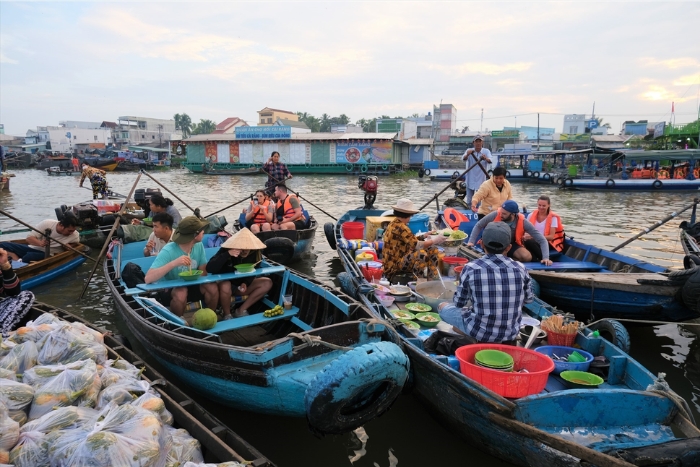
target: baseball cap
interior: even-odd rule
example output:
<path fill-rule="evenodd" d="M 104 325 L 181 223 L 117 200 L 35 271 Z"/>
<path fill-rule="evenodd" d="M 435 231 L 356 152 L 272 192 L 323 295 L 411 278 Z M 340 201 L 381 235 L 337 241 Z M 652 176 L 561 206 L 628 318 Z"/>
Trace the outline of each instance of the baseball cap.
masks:
<path fill-rule="evenodd" d="M 502 204 L 501 208 L 511 213 L 515 213 L 516 215 L 519 211 L 519 208 L 517 203 L 515 201 L 511 200 L 507 200 Z"/>
<path fill-rule="evenodd" d="M 172 241 L 178 244 L 184 244 L 193 240 L 197 234 L 209 224 L 208 222 L 200 219 L 195 216 L 187 216 L 181 220 L 172 237 Z"/>
<path fill-rule="evenodd" d="M 472 143 L 473 142 L 475 142 L 477 140 L 482 140 L 483 142 L 483 137 L 480 135 L 476 135 L 473 139 Z"/>
<path fill-rule="evenodd" d="M 501 253 L 511 242 L 511 229 L 505 222 L 490 222 L 485 228 L 482 235 L 482 243 L 490 252 Z"/>

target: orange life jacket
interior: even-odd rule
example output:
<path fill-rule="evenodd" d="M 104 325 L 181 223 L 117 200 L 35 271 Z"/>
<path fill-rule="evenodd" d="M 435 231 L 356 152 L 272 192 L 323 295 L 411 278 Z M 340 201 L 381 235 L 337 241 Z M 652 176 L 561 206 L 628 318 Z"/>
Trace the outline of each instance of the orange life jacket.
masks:
<path fill-rule="evenodd" d="M 517 221 L 515 233 L 515 237 L 514 241 L 518 246 L 523 246 L 524 225 L 525 217 L 523 214 L 517 213 Z M 495 217 L 494 222 L 501 221 L 502 208 L 499 208 Z"/>
<path fill-rule="evenodd" d="M 546 236 L 550 235 L 552 222 L 553 217 L 557 219 L 557 226 L 555 232 L 555 236 L 549 243 L 555 250 L 560 252 L 563 251 L 564 243 L 564 228 L 560 216 L 550 211 L 545 220 L 544 229 L 544 235 Z M 533 211 L 527 219 L 534 225 L 537 220 L 537 211 Z"/>
<path fill-rule="evenodd" d="M 469 222 L 469 219 L 463 214 L 453 208 L 445 208 L 443 215 L 443 219 L 451 229 L 458 230 L 462 222 Z"/>
<path fill-rule="evenodd" d="M 259 207 L 258 211 L 253 218 L 253 223 L 256 224 L 263 224 L 267 222 L 268 222 L 265 216 L 265 214 L 269 208 L 270 200 L 268 199 L 261 205 L 259 205 Z"/>
<path fill-rule="evenodd" d="M 295 195 L 288 194 L 285 198 L 283 203 L 278 200 L 276 204 L 278 220 L 282 220 L 285 217 L 291 217 L 294 213 L 294 209 L 291 204 L 291 198 L 293 197 L 296 199 Z M 280 219 L 280 208 L 283 207 L 281 214 L 282 217 Z"/>

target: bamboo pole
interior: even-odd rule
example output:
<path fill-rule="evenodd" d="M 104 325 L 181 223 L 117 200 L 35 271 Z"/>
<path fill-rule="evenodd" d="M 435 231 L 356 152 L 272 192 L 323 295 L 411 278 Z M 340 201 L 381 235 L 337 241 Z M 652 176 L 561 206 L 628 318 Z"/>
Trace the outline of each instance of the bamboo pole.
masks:
<path fill-rule="evenodd" d="M 177 196 L 176 194 L 166 187 L 147 172 L 143 169 L 141 169 L 140 173 L 145 175 L 148 177 L 174 197 L 186 207 L 196 214 L 198 213 L 198 210 L 194 209 Z"/>
<path fill-rule="evenodd" d="M 442 190 L 438 193 L 437 193 L 429 200 L 424 205 L 419 208 L 419 211 L 423 210 L 429 204 L 435 199 L 436 199 L 443 193 L 448 189 L 451 187 L 455 180 L 458 180 L 465 175 L 470 171 L 477 166 L 477 165 L 483 169 L 479 164 L 474 164 L 476 165 L 473 165 L 467 169 L 454 180 L 450 181 L 450 183 Z"/>

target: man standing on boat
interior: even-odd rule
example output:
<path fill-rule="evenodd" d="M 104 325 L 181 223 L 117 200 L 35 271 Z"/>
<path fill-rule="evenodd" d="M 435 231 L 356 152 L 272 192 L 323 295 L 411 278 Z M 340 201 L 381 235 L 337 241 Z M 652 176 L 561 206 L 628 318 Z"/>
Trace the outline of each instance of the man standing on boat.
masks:
<path fill-rule="evenodd" d="M 474 147 L 466 150 L 462 158 L 466 163 L 466 170 L 478 164 L 482 168 L 475 167 L 466 174 L 466 184 L 467 188 L 466 203 L 471 206 L 473 196 L 487 178 L 488 164 L 493 164 L 495 167 L 498 163 L 498 158 L 492 155 L 488 149 L 483 148 L 483 137 L 480 135 L 476 135 L 473 140 Z"/>
<path fill-rule="evenodd" d="M 481 219 L 503 204 L 507 200 L 512 199 L 512 193 L 511 184 L 506 179 L 506 170 L 502 167 L 496 167 L 493 171 L 492 177 L 486 180 L 472 197 L 470 206 L 473 211 L 478 213 L 478 218 Z"/>
<path fill-rule="evenodd" d="M 97 199 L 98 195 L 101 194 L 103 200 L 107 198 L 107 189 L 106 172 L 96 168 L 91 167 L 86 163 L 82 166 L 83 168 L 81 178 L 79 182 L 79 186 L 82 187 L 85 179 L 87 178 L 91 183 L 93 195 L 93 199 Z"/>
<path fill-rule="evenodd" d="M 525 267 L 507 256 L 511 246 L 511 230 L 504 222 L 494 222 L 485 227 L 482 239 L 483 247 L 486 254 L 482 257 L 464 265 L 460 278 L 460 282 L 454 297 L 454 303 L 441 303 L 438 309 L 441 319 L 465 333 L 477 343 L 497 343 L 514 345 L 520 328 L 523 304 L 531 302 L 535 299 L 531 289 L 531 279 Z"/>
<path fill-rule="evenodd" d="M 293 177 L 285 164 L 280 162 L 280 155 L 278 151 L 273 151 L 269 159 L 263 166 L 263 171 L 268 175 L 268 179 L 266 183 L 266 190 L 268 195 L 272 195 L 274 188 L 277 184 L 283 183 L 287 178 L 291 179 Z"/>

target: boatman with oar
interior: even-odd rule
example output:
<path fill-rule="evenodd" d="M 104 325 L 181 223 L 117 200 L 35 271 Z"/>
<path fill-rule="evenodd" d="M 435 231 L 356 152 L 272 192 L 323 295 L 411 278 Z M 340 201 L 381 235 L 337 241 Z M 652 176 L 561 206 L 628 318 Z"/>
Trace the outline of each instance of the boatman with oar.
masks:
<path fill-rule="evenodd" d="M 93 195 L 93 199 L 97 199 L 98 195 L 101 194 L 103 200 L 107 198 L 107 189 L 106 172 L 102 170 L 92 167 L 85 163 L 84 163 L 82 167 L 83 168 L 80 181 L 78 186 L 82 187 L 85 179 L 87 178 L 91 183 Z"/>
<path fill-rule="evenodd" d="M 293 177 L 285 164 L 280 162 L 280 155 L 278 151 L 273 151 L 269 159 L 263 166 L 263 171 L 268 175 L 268 179 L 266 183 L 266 189 L 268 196 L 272 195 L 276 185 L 284 182 L 287 178 L 291 179 Z"/>
<path fill-rule="evenodd" d="M 466 202 L 471 207 L 473 194 L 478 190 L 487 178 L 487 172 L 488 164 L 493 164 L 495 167 L 498 163 L 498 158 L 492 155 L 489 150 L 483 147 L 483 137 L 480 135 L 476 135 L 473 140 L 474 147 L 466 150 L 462 158 L 466 163 L 466 169 L 470 169 L 473 166 L 477 165 L 482 166 L 469 171 L 466 176 L 466 183 L 467 189 Z"/>

